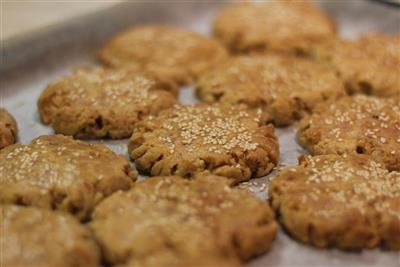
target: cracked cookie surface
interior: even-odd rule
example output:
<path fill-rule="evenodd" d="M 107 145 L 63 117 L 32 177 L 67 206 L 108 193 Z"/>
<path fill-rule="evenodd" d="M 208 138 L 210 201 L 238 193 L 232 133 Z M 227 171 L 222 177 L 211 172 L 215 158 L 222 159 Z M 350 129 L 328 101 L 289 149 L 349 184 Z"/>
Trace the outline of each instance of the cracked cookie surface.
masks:
<path fill-rule="evenodd" d="M 134 28 L 125 32 L 120 33 L 106 44 L 99 52 L 99 57 L 104 64 L 114 67 L 128 67 L 152 72 L 158 76 L 172 80 L 179 84 L 188 84 L 202 72 L 221 60 L 227 58 L 227 52 L 222 44 L 212 38 L 182 29 L 170 26 L 166 26 L 148 25 Z"/>
<path fill-rule="evenodd" d="M 72 217 L 67 214 L 63 214 L 33 207 L 24 207 L 13 205 L 4 205 L 0 204 L 0 213 L 1 217 L 0 224 L 0 247 L 2 248 L 0 262 L 1 266 L 13 266 L 68 267 L 97 267 L 100 263 L 100 256 L 99 250 L 91 235 L 89 229 L 82 225 Z"/>
<path fill-rule="evenodd" d="M 335 102 L 318 106 L 310 116 L 303 119 L 299 124 L 299 129 L 297 134 L 301 145 L 315 155 L 324 154 L 347 154 L 352 153 L 365 154 L 370 156 L 376 161 L 381 163 L 390 170 L 395 170 L 400 171 L 400 97 L 395 97 L 389 99 L 360 95 L 356 95 L 343 98 Z"/>
<path fill-rule="evenodd" d="M 272 125 L 260 125 L 258 116 L 243 107 L 233 107 L 222 105 L 213 105 L 200 104 L 187 106 L 176 105 L 171 109 L 164 111 L 157 116 L 149 118 L 137 126 L 129 142 L 128 147 L 129 154 L 135 162 L 138 169 L 153 176 L 160 175 L 177 175 L 190 178 L 196 173 L 206 172 L 231 178 L 236 182 L 244 181 L 254 177 L 260 177 L 268 174 L 277 163 L 279 156 L 279 144 Z"/>
<path fill-rule="evenodd" d="M 103 250 L 107 261 L 111 263 L 125 264 L 129 262 L 134 266 L 239 266 L 239 260 L 246 260 L 256 255 L 263 253 L 270 248 L 276 234 L 277 227 L 268 204 L 243 190 L 232 188 L 230 180 L 219 176 L 200 176 L 193 180 L 189 180 L 174 176 L 154 177 L 135 183 L 129 191 L 115 193 L 97 206 L 93 214 L 90 226 Z"/>
<path fill-rule="evenodd" d="M 322 155 L 320 156 L 303 156 L 300 160 L 299 165 L 285 168 L 272 179 L 269 189 L 269 193 L 272 207 L 275 211 L 277 217 L 286 229 L 294 238 L 318 247 L 337 247 L 343 249 L 358 249 L 382 246 L 395 250 L 400 250 L 400 172 L 388 172 L 383 166 L 364 155 L 350 155 L 346 156 L 332 155 Z"/>
<path fill-rule="evenodd" d="M 56 132 L 81 138 L 102 138 L 107 137 L 115 139 L 129 137 L 136 123 L 148 115 L 153 115 L 166 108 L 173 106 L 176 102 L 177 87 L 167 80 L 162 80 L 151 74 L 129 70 L 114 70 L 98 68 L 88 68 L 86 69 L 78 69 L 71 75 L 60 79 L 48 85 L 41 95 L 38 103 L 39 113 L 42 121 L 46 124 L 50 124 Z"/>
<path fill-rule="evenodd" d="M 234 4 L 225 8 L 218 14 L 214 24 L 214 34 L 234 52 L 276 52 L 302 55 L 310 53 L 313 45 L 336 35 L 335 25 L 329 17 L 310 3 L 306 1 L 293 0 L 282 0 L 280 1 L 269 1 L 266 3 L 242 3 Z"/>
<path fill-rule="evenodd" d="M 6 109 L 0 107 L 0 149 L 1 149 L 16 142 L 18 129 L 17 128 L 17 124 L 15 120 L 11 115 Z"/>
<path fill-rule="evenodd" d="M 48 209 L 55 209 L 70 212 L 80 219 L 86 219 L 95 205 L 106 196 L 118 190 L 130 188 L 137 175 L 131 168 L 127 159 L 114 153 L 104 145 L 87 144 L 61 135 L 54 136 L 42 136 L 34 140 L 28 145 L 12 145 L 0 150 L 0 203 L 7 204 L 15 204 L 27 206 L 35 206 Z"/>
<path fill-rule="evenodd" d="M 201 100 L 208 103 L 219 102 L 230 104 L 244 104 L 250 108 L 261 112 L 263 120 L 273 123 L 278 126 L 285 126 L 291 124 L 311 111 L 317 103 L 331 99 L 335 99 L 345 94 L 343 83 L 337 76 L 334 69 L 326 65 L 299 58 L 270 55 L 266 56 L 244 56 L 232 58 L 228 61 L 217 66 L 201 76 L 196 85 L 196 93 Z"/>

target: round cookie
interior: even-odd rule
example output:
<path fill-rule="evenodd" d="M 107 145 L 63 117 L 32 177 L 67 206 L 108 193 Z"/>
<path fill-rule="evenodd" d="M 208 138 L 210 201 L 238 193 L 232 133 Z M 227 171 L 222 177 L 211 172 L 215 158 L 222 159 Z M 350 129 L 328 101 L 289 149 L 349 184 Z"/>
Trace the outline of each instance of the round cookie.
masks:
<path fill-rule="evenodd" d="M 224 262 L 226 266 L 239 266 L 238 259 L 245 260 L 262 253 L 269 249 L 276 235 L 277 227 L 268 204 L 243 190 L 230 188 L 231 181 L 223 177 L 215 176 L 200 176 L 193 180 L 189 180 L 174 176 L 154 177 L 135 183 L 129 191 L 115 193 L 96 207 L 90 225 L 98 242 L 103 250 L 107 262 L 124 264 L 130 261 L 136 262 L 131 266 L 218 266 Z"/>
<path fill-rule="evenodd" d="M 16 142 L 18 129 L 17 128 L 17 124 L 14 118 L 5 109 L 0 107 L 0 149 L 1 149 Z"/>
<path fill-rule="evenodd" d="M 368 34 L 363 36 L 356 40 L 349 40 L 333 39 L 322 44 L 314 49 L 314 57 L 319 60 L 329 61 L 335 67 L 342 78 L 346 83 L 346 89 L 350 94 L 359 93 L 384 97 L 396 96 L 400 96 L 400 77 L 399 73 L 400 65 L 400 35 L 390 35 L 379 33 L 381 34 Z"/>
<path fill-rule="evenodd" d="M 2 248 L 0 262 L 1 266 L 14 267 L 20 266 L 61 267 L 97 267 L 100 263 L 100 255 L 98 247 L 94 241 L 89 230 L 73 218 L 67 214 L 63 214 L 33 207 L 24 207 L 13 205 L 0 205 L 0 212 L 1 216 L 0 225 L 0 247 Z"/>
<path fill-rule="evenodd" d="M 98 138 L 109 137 L 115 139 L 129 137 L 136 123 L 146 116 L 156 114 L 161 110 L 173 106 L 176 102 L 177 89 L 174 84 L 161 80 L 150 74 L 128 70 L 112 70 L 97 68 L 77 69 L 73 74 L 51 83 L 42 93 L 38 102 L 39 113 L 42 121 L 46 124 L 51 124 L 55 132 L 82 138 Z"/>
<path fill-rule="evenodd" d="M 269 194 L 272 206 L 284 227 L 296 239 L 320 247 L 337 247 L 343 249 L 358 249 L 382 246 L 395 250 L 400 250 L 400 172 L 389 172 L 379 164 L 364 155 L 355 155 L 341 156 L 332 155 L 310 156 L 300 158 L 299 166 L 285 168 L 272 180 L 269 189 Z"/>
<path fill-rule="evenodd" d="M 171 109 L 161 112 L 159 116 L 148 118 L 136 127 L 128 145 L 128 150 L 131 157 L 135 162 L 138 169 L 153 176 L 160 175 L 177 175 L 189 178 L 195 173 L 206 172 L 231 178 L 236 182 L 248 180 L 253 177 L 260 177 L 268 174 L 277 163 L 279 156 L 279 144 L 272 125 L 260 126 L 259 120 L 255 114 L 241 107 L 231 107 L 220 105 L 210 105 L 200 104 L 191 106 L 176 105 Z"/>
<path fill-rule="evenodd" d="M 214 23 L 214 33 L 222 42 L 234 52 L 273 52 L 286 53 L 300 55 L 309 54 L 315 44 L 330 38 L 336 35 L 335 25 L 329 17 L 310 3 L 306 1 L 296 0 L 281 0 L 279 1 L 271 1 L 260 3 L 239 3 L 231 5 L 225 8 L 218 14 Z"/>
<path fill-rule="evenodd" d="M 201 76 L 197 84 L 196 93 L 201 100 L 208 103 L 219 102 L 231 104 L 243 104 L 262 113 L 263 120 L 273 123 L 278 126 L 288 126 L 311 111 L 317 103 L 331 99 L 335 99 L 345 94 L 343 83 L 337 76 L 334 70 L 326 65 L 299 58 L 269 55 L 267 56 L 246 56 L 236 57 L 218 66 Z"/>
<path fill-rule="evenodd" d="M 343 154 L 354 153 L 370 155 L 376 161 L 381 163 L 390 170 L 395 170 L 400 171 L 400 97 L 394 97 L 391 99 L 387 99 L 361 95 L 356 95 L 343 98 L 332 103 L 318 106 L 310 116 L 305 118 L 299 123 L 298 137 L 299 143 L 314 155 L 325 154 Z"/>
<path fill-rule="evenodd" d="M 0 150 L 0 203 L 6 204 L 10 203 L 27 206 L 35 206 L 43 208 L 60 210 L 72 213 L 80 219 L 86 219 L 96 204 L 105 197 L 118 190 L 130 188 L 137 175 L 131 168 L 127 159 L 114 153 L 104 145 L 87 144 L 61 135 L 54 136 L 42 136 L 34 140 L 28 145 L 12 145 Z"/>
<path fill-rule="evenodd" d="M 185 84 L 189 83 L 203 71 L 209 68 L 217 62 L 226 58 L 227 53 L 224 47 L 214 39 L 182 29 L 169 26 L 163 26 L 149 25 L 134 28 L 125 32 L 119 34 L 106 44 L 99 52 L 99 58 L 106 65 L 114 67 L 128 67 L 152 72 L 161 77 L 170 79 L 180 84 Z"/>

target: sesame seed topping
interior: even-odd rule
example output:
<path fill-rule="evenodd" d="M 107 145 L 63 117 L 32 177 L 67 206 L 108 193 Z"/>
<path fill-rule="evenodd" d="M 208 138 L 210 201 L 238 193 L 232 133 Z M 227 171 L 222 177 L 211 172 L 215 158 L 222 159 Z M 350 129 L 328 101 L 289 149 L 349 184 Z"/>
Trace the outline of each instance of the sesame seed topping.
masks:
<path fill-rule="evenodd" d="M 0 184 L 12 184 L 19 183 L 45 189 L 49 189 L 55 186 L 69 186 L 75 182 L 80 176 L 82 171 L 86 169 L 87 160 L 91 160 L 98 158 L 106 152 L 101 153 L 92 145 L 78 141 L 74 141 L 66 137 L 52 136 L 47 137 L 45 136 L 35 140 L 29 145 L 16 145 L 11 149 L 7 151 L 3 150 L 0 153 L 0 177 L 2 177 Z M 51 138 L 58 141 L 43 141 L 47 138 Z M 105 176 L 99 175 L 92 179 L 100 179 Z M 61 143 L 55 144 L 51 142 L 59 142 L 61 138 Z M 111 154 L 114 155 L 112 151 L 106 151 Z"/>
<path fill-rule="evenodd" d="M 156 96 L 152 91 L 155 86 L 155 81 L 143 75 L 137 73 L 133 74 L 124 70 L 106 70 L 99 68 L 94 68 L 90 69 L 79 69 L 72 75 L 61 79 L 48 86 L 59 89 L 63 89 L 64 97 L 73 104 L 86 105 L 93 107 L 102 107 L 105 105 L 116 105 L 120 107 L 132 107 L 132 105 L 143 105 L 156 98 Z"/>
<path fill-rule="evenodd" d="M 400 136 L 400 99 L 395 97 L 393 98 L 379 98 L 371 96 L 359 95 L 342 98 L 326 107 L 322 105 L 309 117 L 302 121 L 303 125 L 299 133 L 307 142 L 314 146 L 323 147 L 326 153 L 336 153 L 341 154 L 356 151 L 358 147 L 368 145 L 375 149 L 386 151 L 387 154 L 391 154 L 391 151 L 400 151 L 400 139 L 397 137 Z M 324 136 L 321 140 L 315 141 L 315 136 Z M 345 145 L 341 144 L 346 141 Z"/>
<path fill-rule="evenodd" d="M 250 120 L 250 114 L 244 111 L 232 109 L 228 109 L 224 110 L 217 106 L 186 106 L 176 105 L 172 115 L 162 123 L 162 128 L 170 131 L 174 129 L 178 130 L 180 143 L 185 146 L 187 151 L 196 151 L 200 148 L 205 147 L 209 152 L 222 153 L 236 148 L 240 148 L 246 151 L 256 149 L 258 145 L 253 139 L 254 126 L 249 128 L 243 121 Z M 176 145 L 175 141 L 170 137 L 159 137 L 159 140 L 167 144 L 170 150 L 174 150 Z M 259 124 L 253 121 L 253 124 L 257 126 Z"/>
<path fill-rule="evenodd" d="M 324 156 L 306 156 L 298 167 L 294 167 L 298 178 L 293 186 L 302 192 L 307 196 L 303 203 L 311 200 L 316 202 L 332 200 L 341 203 L 345 203 L 347 209 L 356 209 L 362 214 L 366 213 L 370 204 L 375 210 L 382 213 L 386 213 L 395 216 L 400 220 L 400 210 L 392 205 L 396 200 L 400 198 L 400 172 L 392 171 L 391 173 L 380 164 L 366 157 L 348 156 L 347 159 L 334 155 L 328 155 Z M 293 166 L 284 170 L 283 173 L 293 173 Z M 301 181 L 305 182 L 304 188 L 300 190 L 301 186 L 297 184 Z M 335 212 L 330 211 L 331 216 L 335 216 Z M 325 212 L 324 216 L 329 216 Z"/>

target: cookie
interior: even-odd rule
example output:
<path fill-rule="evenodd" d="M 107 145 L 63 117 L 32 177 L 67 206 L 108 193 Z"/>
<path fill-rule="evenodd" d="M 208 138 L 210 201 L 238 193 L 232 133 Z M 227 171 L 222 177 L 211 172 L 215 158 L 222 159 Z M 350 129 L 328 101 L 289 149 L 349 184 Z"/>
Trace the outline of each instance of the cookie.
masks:
<path fill-rule="evenodd" d="M 399 75 L 400 63 L 400 35 L 391 35 L 379 33 L 380 34 L 368 34 L 363 36 L 356 40 L 342 40 L 334 39 L 327 42 L 315 49 L 314 54 L 314 58 L 321 60 L 330 62 L 337 70 L 345 82 L 347 91 L 351 94 L 360 93 L 383 97 L 400 96 L 400 79 Z"/>
<path fill-rule="evenodd" d="M 99 58 L 105 65 L 115 67 L 128 67 L 152 72 L 161 77 L 170 79 L 180 84 L 188 84 L 202 72 L 217 62 L 226 58 L 227 53 L 224 47 L 214 39 L 182 29 L 169 26 L 146 25 L 134 28 L 119 34 L 106 44 L 99 52 Z"/>
<path fill-rule="evenodd" d="M 253 196 L 246 191 L 230 187 L 230 180 L 217 176 L 200 176 L 193 180 L 189 180 L 174 176 L 154 177 L 135 183 L 129 191 L 115 193 L 97 206 L 92 216 L 92 221 L 90 225 L 98 242 L 103 249 L 106 260 L 110 263 L 124 264 L 130 261 L 137 263 L 129 266 L 221 266 L 225 261 L 225 266 L 238 266 L 238 259 L 245 260 L 262 253 L 269 249 L 276 235 L 277 227 L 270 209 L 267 203 Z"/>
<path fill-rule="evenodd" d="M 335 102 L 325 105 L 321 105 L 316 108 L 311 116 L 305 118 L 299 123 L 298 138 L 301 145 L 315 155 L 324 154 L 344 154 L 355 153 L 369 155 L 376 161 L 381 163 L 390 170 L 395 170 L 400 171 L 400 97 L 394 97 L 391 99 L 387 99 L 361 95 L 356 95 L 343 98 Z"/>
<path fill-rule="evenodd" d="M 5 109 L 0 107 L 0 149 L 1 149 L 16 142 L 18 129 L 17 128 L 17 124 L 14 118 Z"/>
<path fill-rule="evenodd" d="M 79 219 L 86 219 L 95 205 L 106 196 L 120 189 L 129 189 L 137 174 L 131 168 L 127 159 L 114 153 L 104 145 L 87 144 L 61 135 L 54 136 L 42 136 L 34 140 L 28 145 L 12 145 L 0 150 L 0 204 L 14 204 L 60 210 L 72 213 Z"/>
<path fill-rule="evenodd" d="M 129 155 L 135 162 L 138 169 L 153 176 L 162 175 L 162 176 L 175 175 L 190 178 L 197 173 L 206 172 L 231 178 L 235 182 L 247 180 L 253 177 L 260 177 L 268 174 L 277 163 L 279 156 L 279 145 L 272 126 L 261 126 L 256 115 L 241 107 L 232 107 L 220 105 L 210 105 L 200 104 L 191 106 L 176 105 L 171 109 L 163 111 L 158 116 L 149 118 L 138 125 L 129 141 L 128 147 Z"/>
<path fill-rule="evenodd" d="M 246 56 L 236 57 L 217 66 L 201 76 L 196 87 L 196 93 L 201 100 L 208 103 L 221 102 L 232 105 L 241 103 L 262 113 L 263 120 L 273 123 L 278 126 L 288 126 L 311 111 L 317 103 L 323 102 L 329 99 L 335 99 L 345 94 L 343 83 L 332 68 L 326 65 L 299 58 L 269 55 L 267 56 Z"/>
<path fill-rule="evenodd" d="M 0 266 L 11 267 L 23 266 L 58 267 L 95 267 L 99 266 L 99 250 L 88 229 L 80 224 L 72 217 L 67 214 L 63 214 L 33 207 L 24 207 L 13 205 L 0 205 L 0 211 L 1 217 L 0 222 L 0 245 L 1 249 Z"/>
<path fill-rule="evenodd" d="M 170 82 L 158 79 L 153 75 L 146 73 L 129 70 L 112 70 L 97 68 L 77 69 L 73 74 L 51 83 L 42 93 L 38 102 L 39 113 L 42 121 L 46 124 L 50 124 L 56 132 L 81 138 L 102 138 L 107 137 L 115 139 L 129 137 L 136 123 L 149 114 L 153 115 L 166 108 L 173 106 L 176 102 L 177 87 Z"/>
<path fill-rule="evenodd" d="M 289 233 L 297 240 L 319 247 L 337 247 L 343 249 L 358 249 L 382 246 L 395 250 L 400 250 L 400 172 L 389 172 L 380 164 L 363 155 L 355 155 L 341 156 L 332 154 L 328 155 L 301 157 L 298 166 L 284 168 L 272 181 L 269 188 L 269 194 L 273 208 L 280 221 Z"/>
<path fill-rule="evenodd" d="M 278 1 L 271 1 L 259 3 L 239 3 L 228 6 L 222 10 L 217 16 L 214 22 L 214 33 L 222 42 L 234 52 L 273 52 L 300 55 L 307 55 L 312 51 L 312 47 L 316 44 L 327 39 L 334 37 L 336 33 L 335 25 L 331 19 L 308 1 L 290 0 L 282 0 Z"/>

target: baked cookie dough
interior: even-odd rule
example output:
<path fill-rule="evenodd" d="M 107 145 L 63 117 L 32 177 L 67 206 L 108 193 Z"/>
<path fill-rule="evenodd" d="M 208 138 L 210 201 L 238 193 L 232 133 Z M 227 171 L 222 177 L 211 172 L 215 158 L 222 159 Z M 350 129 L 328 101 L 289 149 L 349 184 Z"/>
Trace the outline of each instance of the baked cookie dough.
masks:
<path fill-rule="evenodd" d="M 203 71 L 209 68 L 217 62 L 226 58 L 227 53 L 224 47 L 217 41 L 208 37 L 182 29 L 169 26 L 163 26 L 149 25 L 147 26 L 140 26 L 119 34 L 105 45 L 99 52 L 99 58 L 105 65 L 115 67 L 128 67 L 152 72 L 161 77 L 170 79 L 180 84 L 185 84 L 189 83 Z"/>
<path fill-rule="evenodd" d="M 92 216 L 92 221 L 90 225 L 98 242 L 103 249 L 106 260 L 111 263 L 118 263 L 123 264 L 130 261 L 137 263 L 129 266 L 221 266 L 225 261 L 225 266 L 239 266 L 238 259 L 245 260 L 265 252 L 269 249 L 276 235 L 277 227 L 270 209 L 267 203 L 253 196 L 246 191 L 230 187 L 231 180 L 218 176 L 200 176 L 193 180 L 184 179 L 175 175 L 165 177 L 154 177 L 135 183 L 129 191 L 115 193 L 97 206 Z"/>
<path fill-rule="evenodd" d="M 344 40 L 334 39 L 323 44 L 314 51 L 314 57 L 320 60 L 326 60 L 332 64 L 336 69 L 345 82 L 347 91 L 351 94 L 358 93 L 383 97 L 400 96 L 400 77 L 399 73 L 400 65 L 400 35 L 391 35 L 379 33 L 375 34 L 367 34 L 356 40 Z"/>
<path fill-rule="evenodd" d="M 71 75 L 49 84 L 40 97 L 38 103 L 39 113 L 42 121 L 46 124 L 51 124 L 55 132 L 82 138 L 102 138 L 107 137 L 115 139 L 129 137 L 136 123 L 149 114 L 154 115 L 163 109 L 168 108 L 175 104 L 177 89 L 175 85 L 170 82 L 157 78 L 151 74 L 129 70 L 111 70 L 99 68 L 90 68 L 86 69 L 78 69 Z"/>
<path fill-rule="evenodd" d="M 214 33 L 222 42 L 234 52 L 273 52 L 286 53 L 300 55 L 308 55 L 312 50 L 313 45 L 330 38 L 336 36 L 336 30 L 334 22 L 325 14 L 309 2 L 298 0 L 281 0 L 279 1 L 271 1 L 259 3 L 239 3 L 228 6 L 221 11 L 214 22 Z"/>
<path fill-rule="evenodd" d="M 15 143 L 17 138 L 17 124 L 14 118 L 8 113 L 6 109 L 0 107 L 0 149 L 1 149 L 7 146 Z"/>
<path fill-rule="evenodd" d="M 310 116 L 305 118 L 299 123 L 298 137 L 299 143 L 314 155 L 325 154 L 347 154 L 352 153 L 365 154 L 370 156 L 376 161 L 381 163 L 390 170 L 395 170 L 400 171 L 400 97 L 394 97 L 389 99 L 360 95 L 356 95 L 343 98 L 333 103 L 318 106 Z"/>
<path fill-rule="evenodd" d="M 86 219 L 96 204 L 106 196 L 120 189 L 129 189 L 138 174 L 131 169 L 128 159 L 116 154 L 103 145 L 88 144 L 60 135 L 54 136 L 42 136 L 34 140 L 28 145 L 12 145 L 0 150 L 0 204 L 14 204 L 60 210 L 72 213 L 80 219 Z"/>
<path fill-rule="evenodd" d="M 284 227 L 296 239 L 320 247 L 337 247 L 343 249 L 358 249 L 382 246 L 395 250 L 400 250 L 400 172 L 389 172 L 380 164 L 363 155 L 349 155 L 344 157 L 337 155 L 322 155 L 313 157 L 309 156 L 300 158 L 299 166 L 284 168 L 272 181 L 269 188 L 269 194 L 272 206 Z"/>
<path fill-rule="evenodd" d="M 184 177 L 191 178 L 195 173 L 206 172 L 231 178 L 236 182 L 248 180 L 253 177 L 260 177 L 268 174 L 277 163 L 279 156 L 279 144 L 272 125 L 260 125 L 257 115 L 247 111 L 244 107 L 232 107 L 220 105 L 212 105 L 201 104 L 189 106 L 176 105 L 171 109 L 163 111 L 159 116 L 149 118 L 136 126 L 128 145 L 128 150 L 131 157 L 135 162 L 138 169 L 153 176 L 162 175 L 178 175 Z"/>
<path fill-rule="evenodd" d="M 82 225 L 72 217 L 67 214 L 63 214 L 33 207 L 24 207 L 13 205 L 0 205 L 0 212 L 1 216 L 0 223 L 0 242 L 1 252 L 0 265 L 7 267 L 37 266 L 44 267 L 96 267 L 100 264 L 99 250 L 90 233 L 89 229 Z"/>
<path fill-rule="evenodd" d="M 221 64 L 202 75 L 197 84 L 196 93 L 201 100 L 208 103 L 217 102 L 227 103 L 231 105 L 241 103 L 262 113 L 263 120 L 273 123 L 278 126 L 288 126 L 311 111 L 317 103 L 323 102 L 329 99 L 335 99 L 345 94 L 343 83 L 332 68 L 326 65 L 299 58 L 269 55 L 267 56 L 246 56 L 236 57 L 226 62 Z"/>

